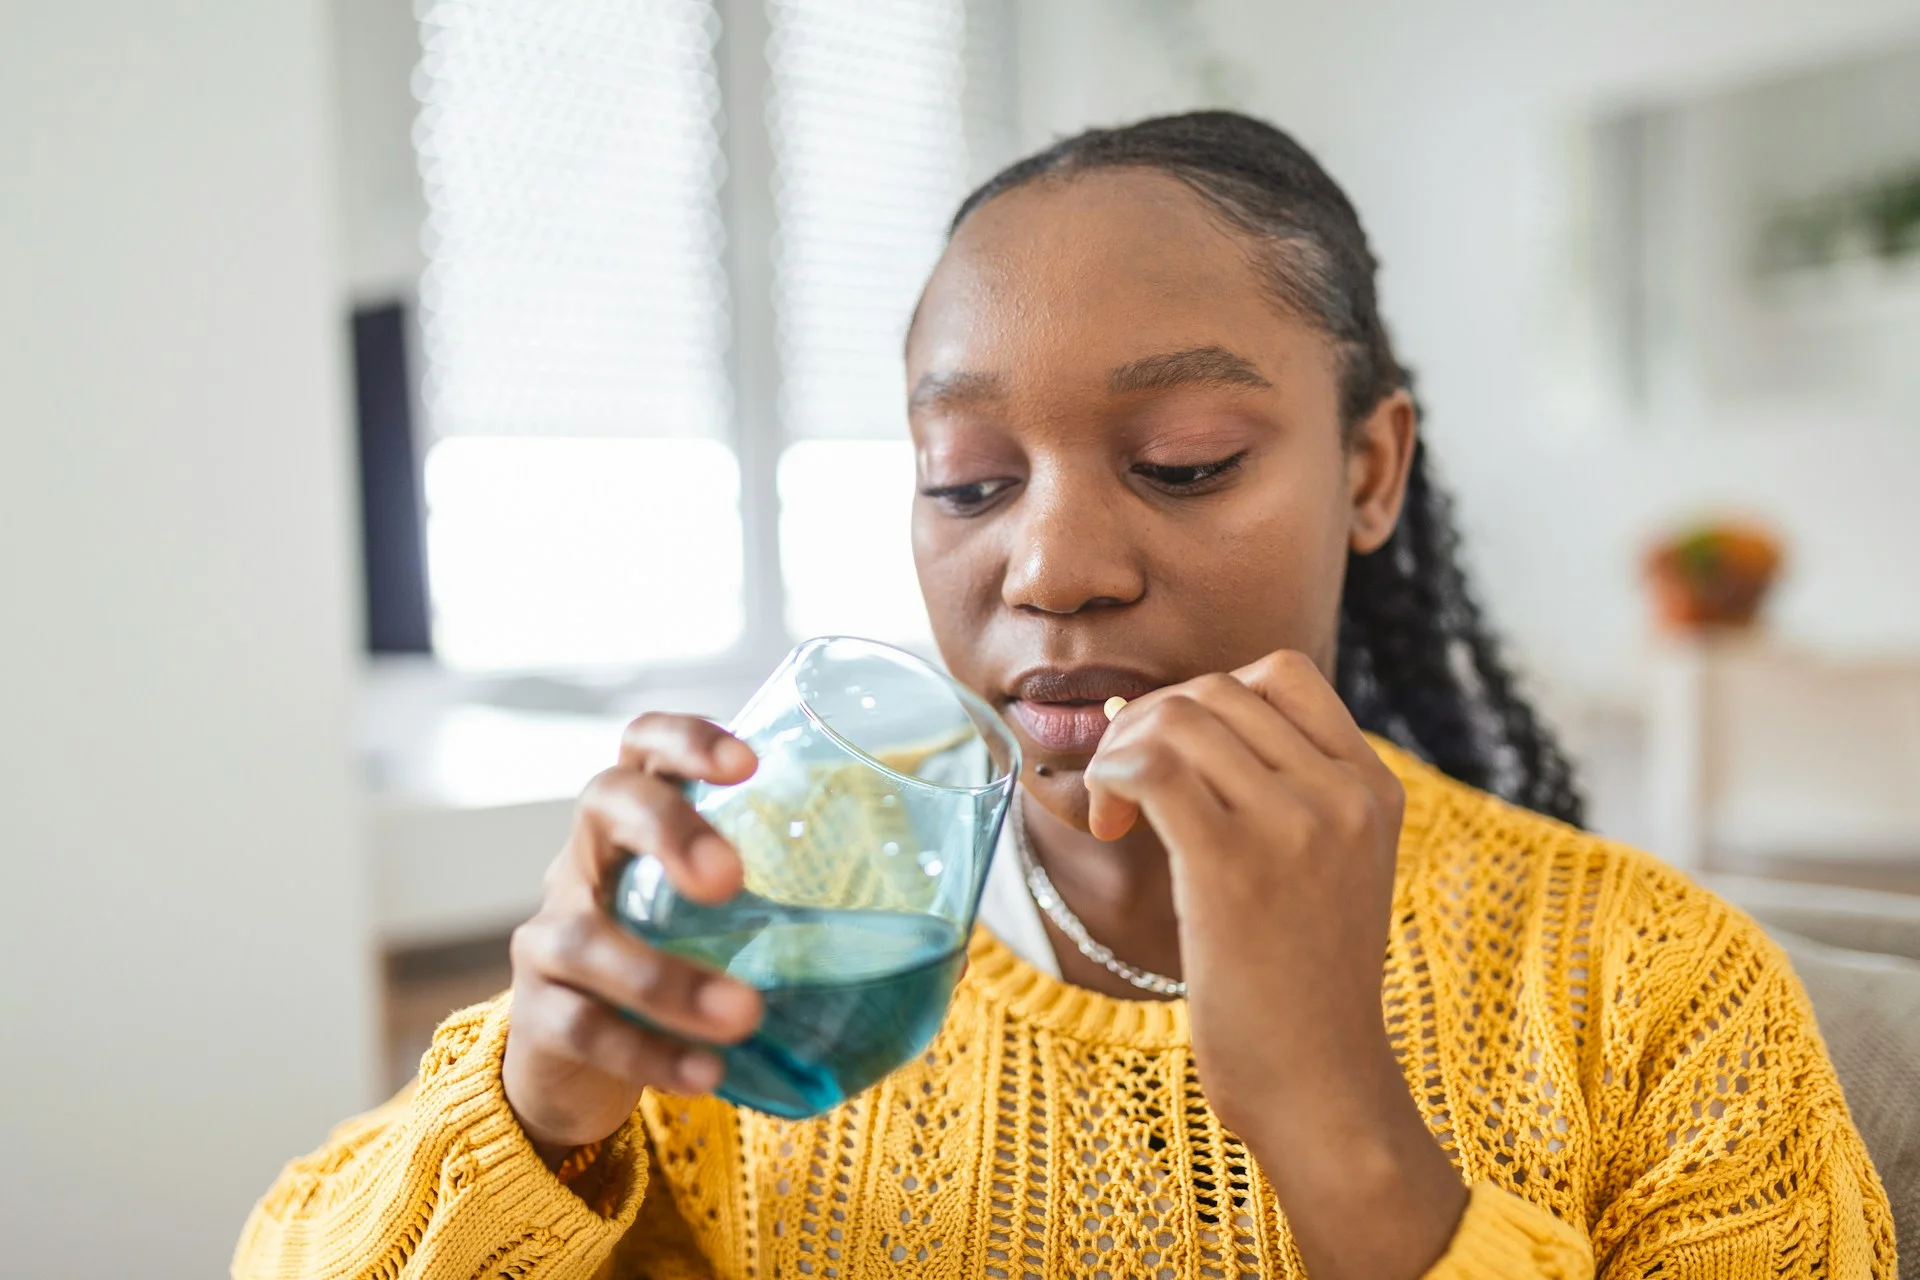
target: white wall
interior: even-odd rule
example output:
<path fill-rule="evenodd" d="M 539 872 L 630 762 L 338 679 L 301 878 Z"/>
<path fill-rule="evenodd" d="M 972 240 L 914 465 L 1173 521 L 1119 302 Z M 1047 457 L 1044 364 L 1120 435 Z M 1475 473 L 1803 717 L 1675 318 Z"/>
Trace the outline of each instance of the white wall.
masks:
<path fill-rule="evenodd" d="M 382 300 L 415 294 L 426 262 L 420 235 L 428 213 L 413 146 L 413 129 L 418 107 L 410 86 L 421 43 L 410 0 L 328 0 L 333 38 L 339 178 L 341 269 L 350 294 L 357 300 Z"/>
<path fill-rule="evenodd" d="M 222 1273 L 246 1210 L 285 1159 L 317 1143 L 330 1123 L 368 1101 L 375 1059 L 362 837 L 350 771 L 350 677 L 354 645 L 342 330 L 337 294 L 326 28 L 319 0 L 109 0 L 85 5 L 6 0 L 0 11 L 0 532 L 0 867 L 1 1037 L 0 1232 L 10 1275 L 201 1278 Z"/>
<path fill-rule="evenodd" d="M 1568 137 L 1578 118 L 1600 105 L 1724 83 L 1920 35 L 1920 0 L 1803 0 L 1762 6 L 1739 0 L 1448 0 L 1444 3 L 1199 0 L 1195 4 L 1048 0 L 1023 11 L 1023 117 L 1029 145 L 1078 126 L 1193 105 L 1207 96 L 1198 86 L 1182 26 L 1198 27 L 1214 54 L 1236 67 L 1246 106 L 1297 133 L 1351 192 L 1384 261 L 1385 303 L 1405 359 L 1419 370 L 1440 462 L 1460 494 L 1473 557 L 1491 603 L 1535 670 L 1562 684 L 1616 693 L 1636 681 L 1645 610 L 1634 566 L 1645 539 L 1666 520 L 1725 503 L 1775 519 L 1790 539 L 1793 565 L 1774 614 L 1784 633 L 1846 648 L 1920 647 L 1920 598 L 1909 556 L 1920 540 L 1920 426 L 1776 414 L 1655 427 L 1623 421 L 1566 384 L 1549 281 L 1565 268 L 1554 228 Z"/>

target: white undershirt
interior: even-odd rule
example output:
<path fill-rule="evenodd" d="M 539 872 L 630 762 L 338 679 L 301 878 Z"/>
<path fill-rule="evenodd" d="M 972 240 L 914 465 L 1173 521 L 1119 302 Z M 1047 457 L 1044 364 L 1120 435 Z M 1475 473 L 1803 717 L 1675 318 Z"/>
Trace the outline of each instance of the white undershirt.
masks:
<path fill-rule="evenodd" d="M 981 897 L 979 920 L 1013 953 L 1034 968 L 1055 978 L 1061 977 L 1058 962 L 1040 912 L 1027 887 L 1013 843 L 1011 821 L 1005 821 L 1002 826 Z"/>

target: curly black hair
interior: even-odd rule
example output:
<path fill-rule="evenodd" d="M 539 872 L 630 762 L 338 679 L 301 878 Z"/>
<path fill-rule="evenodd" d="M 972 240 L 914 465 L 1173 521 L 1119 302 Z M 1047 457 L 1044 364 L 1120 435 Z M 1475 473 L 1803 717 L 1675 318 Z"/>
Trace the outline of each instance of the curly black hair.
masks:
<path fill-rule="evenodd" d="M 1359 724 L 1425 757 L 1448 775 L 1574 825 L 1582 824 L 1584 807 L 1569 762 L 1552 732 L 1523 695 L 1461 567 L 1459 540 L 1447 491 L 1436 482 L 1427 446 L 1416 444 L 1404 509 L 1392 536 L 1374 553 L 1349 555 L 1342 601 L 1335 686 Z M 1196 192 L 1216 216 L 1253 242 L 1253 261 L 1281 306 L 1321 327 L 1341 355 L 1343 428 L 1354 432 L 1383 398 L 1412 385 L 1393 348 L 1377 304 L 1376 261 L 1352 203 L 1316 160 L 1287 133 L 1241 113 L 1208 110 L 1080 133 L 1006 168 L 967 197 L 952 221 L 950 234 L 984 203 L 1016 187 L 1102 168 L 1145 168 L 1171 175 Z"/>

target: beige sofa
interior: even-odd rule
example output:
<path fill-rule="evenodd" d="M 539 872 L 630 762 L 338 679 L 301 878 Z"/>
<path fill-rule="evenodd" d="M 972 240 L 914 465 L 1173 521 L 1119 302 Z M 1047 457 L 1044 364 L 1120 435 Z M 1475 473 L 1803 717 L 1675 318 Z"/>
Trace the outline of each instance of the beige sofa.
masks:
<path fill-rule="evenodd" d="M 1899 1242 L 1901 1280 L 1920 1280 L 1920 897 L 1732 876 L 1706 876 L 1706 881 L 1718 892 L 1753 915 L 1787 951 L 1808 992 L 1852 1112 L 1892 1202 Z"/>

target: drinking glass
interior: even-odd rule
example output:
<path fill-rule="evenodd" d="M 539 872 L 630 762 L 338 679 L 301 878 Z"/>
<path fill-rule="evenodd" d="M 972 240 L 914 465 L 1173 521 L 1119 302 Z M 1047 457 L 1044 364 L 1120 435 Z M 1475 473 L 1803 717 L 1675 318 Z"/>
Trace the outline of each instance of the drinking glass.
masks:
<path fill-rule="evenodd" d="M 925 1049 L 941 1022 L 962 963 L 988 866 L 1019 771 L 1018 743 L 991 708 L 935 667 L 908 653 L 866 639 L 827 637 L 806 641 L 793 650 L 727 727 L 760 758 L 754 776 L 734 786 L 692 783 L 685 789 L 696 810 L 737 847 L 745 869 L 745 890 L 722 905 L 698 905 L 674 891 L 655 857 L 636 857 L 621 872 L 611 904 L 616 920 L 650 945 L 720 969 L 762 991 L 765 1014 L 754 1036 L 739 1045 L 715 1047 L 726 1067 L 720 1097 L 770 1114 L 797 1119 L 822 1113 L 869 1086 Z"/>

